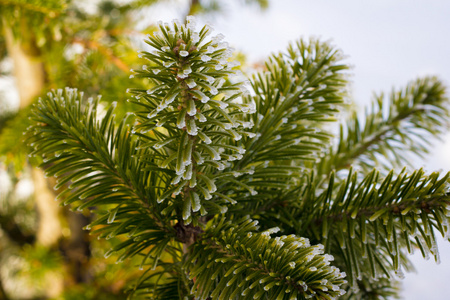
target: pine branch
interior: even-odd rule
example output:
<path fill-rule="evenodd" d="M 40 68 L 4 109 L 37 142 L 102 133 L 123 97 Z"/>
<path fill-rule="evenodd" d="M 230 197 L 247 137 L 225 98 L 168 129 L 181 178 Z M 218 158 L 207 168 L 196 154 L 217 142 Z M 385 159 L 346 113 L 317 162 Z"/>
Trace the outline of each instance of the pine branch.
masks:
<path fill-rule="evenodd" d="M 184 299 L 190 295 L 189 286 L 189 279 L 182 269 L 179 260 L 174 260 L 176 261 L 159 265 L 165 268 L 160 271 L 147 271 L 143 274 L 130 295 L 130 297 L 141 296 L 156 300 L 175 299 Z"/>
<path fill-rule="evenodd" d="M 393 269 L 398 276 L 402 276 L 401 268 L 409 269 L 409 264 L 406 258 L 405 251 L 412 253 L 414 247 L 418 246 L 424 257 L 428 257 L 430 252 L 439 263 L 439 255 L 434 234 L 435 230 L 447 238 L 449 231 L 447 212 L 447 207 L 450 203 L 448 191 L 450 172 L 440 178 L 438 172 L 425 176 L 422 170 L 415 171 L 410 176 L 404 171 L 394 178 L 392 170 L 386 178 L 381 179 L 379 172 L 374 170 L 361 181 L 358 180 L 358 174 L 351 171 L 346 180 L 341 183 L 334 184 L 334 176 L 331 176 L 327 190 L 316 196 L 313 185 L 304 196 L 301 207 L 293 217 L 302 221 L 297 228 L 293 228 L 294 232 L 302 235 L 313 236 L 319 241 L 326 245 L 326 251 L 340 251 L 345 259 L 345 270 L 348 271 L 350 281 L 355 280 L 361 275 L 361 269 L 370 266 L 372 278 L 377 278 L 381 272 L 390 277 Z"/>
<path fill-rule="evenodd" d="M 129 89 L 136 100 L 131 101 L 144 109 L 136 113 L 138 123 L 134 128 L 135 132 L 144 143 L 139 147 L 148 149 L 153 155 L 156 165 L 169 174 L 168 183 L 158 196 L 158 203 L 170 201 L 171 210 L 166 210 L 166 215 L 175 212 L 183 223 L 198 225 L 198 215 L 214 214 L 226 211 L 227 204 L 236 202 L 217 191 L 217 184 L 231 176 L 225 172 L 214 177 L 215 170 L 224 170 L 229 162 L 240 159 L 245 151 L 238 143 L 243 136 L 241 119 L 245 113 L 251 113 L 254 109 L 251 103 L 240 103 L 236 101 L 245 90 L 240 83 L 225 85 L 227 78 L 236 75 L 237 71 L 233 69 L 237 63 L 228 61 L 231 55 L 226 42 L 222 42 L 223 35 L 207 38 L 213 29 L 206 26 L 196 33 L 194 19 L 188 18 L 187 26 L 176 21 L 172 24 L 159 23 L 159 31 L 154 33 L 146 42 L 155 49 L 150 52 L 141 52 L 139 56 L 150 61 L 150 65 L 143 66 L 142 70 L 135 70 L 131 77 L 139 77 L 148 78 L 155 86 L 149 90 Z"/>
<path fill-rule="evenodd" d="M 110 107 L 102 121 L 97 121 L 97 102 L 90 99 L 87 104 L 82 100 L 83 94 L 71 89 L 49 93 L 47 98 L 39 100 L 33 111 L 33 119 L 36 124 L 29 129 L 29 144 L 36 149 L 29 155 L 41 155 L 45 158 L 42 166 L 46 169 L 46 175 L 58 177 L 55 190 L 68 185 L 57 197 L 64 199 L 64 204 L 71 204 L 78 210 L 95 206 L 102 206 L 110 209 L 91 225 L 104 225 L 98 231 L 108 238 L 134 230 L 133 238 L 114 247 L 111 252 L 128 247 L 125 257 L 143 251 L 151 245 L 165 246 L 171 238 L 176 237 L 169 218 L 162 216 L 156 204 L 155 190 L 156 182 L 160 176 L 144 168 L 147 164 L 140 163 L 135 157 L 145 154 L 145 150 L 135 150 L 139 145 L 139 141 L 133 140 L 125 118 L 116 129 L 113 112 L 114 104 Z M 150 253 L 159 247 L 154 246 Z M 147 189 L 148 184 L 153 187 Z"/>
<path fill-rule="evenodd" d="M 401 299 L 400 295 L 400 291 L 401 286 L 400 282 L 396 281 L 391 278 L 379 278 L 376 282 L 370 279 L 366 279 L 358 282 L 358 287 L 355 289 L 349 288 L 346 294 L 339 299 L 346 300 L 363 300 L 396 299 Z"/>
<path fill-rule="evenodd" d="M 436 77 L 427 77 L 411 83 L 403 90 L 392 92 L 389 100 L 385 100 L 383 95 L 378 96 L 364 117 L 358 116 L 355 111 L 345 123 L 341 125 L 338 143 L 324 156 L 318 166 L 319 174 L 328 174 L 332 170 L 339 170 L 348 168 L 352 165 L 357 165 L 368 171 L 379 164 L 389 170 L 393 167 L 409 165 L 411 160 L 407 154 L 411 153 L 420 156 L 427 153 L 430 148 L 432 139 L 429 137 L 437 138 L 448 129 L 449 112 L 445 92 L 445 88 Z"/>
<path fill-rule="evenodd" d="M 245 121 L 250 129 L 249 137 L 243 137 L 243 147 L 247 150 L 241 159 L 232 167 L 234 175 L 240 183 L 230 182 L 223 186 L 218 186 L 218 190 L 227 190 L 230 197 L 240 199 L 238 205 L 232 208 L 234 212 L 247 212 L 261 209 L 261 202 L 265 206 L 270 206 L 284 193 L 297 185 L 306 168 L 312 166 L 318 154 L 328 147 L 331 136 L 327 131 L 320 128 L 324 123 L 336 121 L 334 117 L 338 111 L 337 107 L 343 103 L 345 79 L 343 72 L 349 67 L 341 64 L 342 54 L 326 43 L 315 40 L 307 42 L 301 40 L 289 46 L 286 54 L 273 55 L 266 63 L 267 72 L 255 74 L 250 82 L 256 95 L 244 97 L 243 101 L 256 103 L 257 114 L 249 116 Z"/>
<path fill-rule="evenodd" d="M 328 44 L 313 40 L 308 43 L 301 40 L 295 44 L 290 44 L 287 54 L 280 54 L 272 56 L 266 64 L 267 72 L 253 76 L 251 83 L 256 96 L 253 97 L 258 113 L 252 116 L 250 121 L 254 124 L 252 132 L 257 135 L 256 139 L 246 139 L 245 144 L 247 152 L 237 166 L 237 170 L 250 163 L 291 159 L 310 159 L 313 153 L 317 153 L 329 139 L 329 134 L 318 129 L 318 124 L 329 121 L 335 121 L 334 115 L 338 112 L 336 105 L 342 104 L 344 94 L 342 89 L 346 82 L 342 73 L 348 67 L 339 63 L 342 58 L 340 51 L 334 49 Z"/>
<path fill-rule="evenodd" d="M 232 222 L 222 219 L 214 221 L 211 227 L 207 229 L 201 240 L 192 246 L 191 254 L 186 260 L 186 267 L 189 271 L 191 279 L 196 279 L 192 291 L 197 299 L 205 299 L 210 295 L 212 299 L 259 299 L 266 298 L 273 299 L 322 298 L 326 299 L 341 295 L 345 292 L 339 288 L 345 281 L 341 279 L 346 275 L 336 268 L 329 266 L 329 261 L 333 260 L 332 256 L 323 253 L 323 245 L 310 246 L 308 239 L 297 237 L 293 235 L 271 238 L 269 235 L 280 230 L 276 228 L 261 233 L 257 233 L 257 222 L 250 219 Z"/>

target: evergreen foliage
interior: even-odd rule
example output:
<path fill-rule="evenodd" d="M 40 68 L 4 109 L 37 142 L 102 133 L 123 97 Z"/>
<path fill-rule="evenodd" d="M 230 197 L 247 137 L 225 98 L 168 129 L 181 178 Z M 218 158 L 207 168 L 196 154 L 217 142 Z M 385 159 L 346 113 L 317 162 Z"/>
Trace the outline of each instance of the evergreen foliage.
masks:
<path fill-rule="evenodd" d="M 42 173 L 30 166 L 39 164 L 40 158 L 28 157 L 22 134 L 31 123 L 29 119 L 30 107 L 24 107 L 34 98 L 45 95 L 46 91 L 63 86 L 75 86 L 90 96 L 100 93 L 104 96 L 99 103 L 100 111 L 114 101 L 121 103 L 115 112 L 120 120 L 126 111 L 134 110 L 132 103 L 124 103 L 128 95 L 122 92 L 129 86 L 129 69 L 140 64 L 135 49 L 141 46 L 141 38 L 155 29 L 155 21 L 147 17 L 147 11 L 154 9 L 153 4 L 163 3 L 165 7 L 178 4 L 174 1 L 143 0 L 127 1 L 103 0 L 97 1 L 46 0 L 0 0 L 0 58 L 2 66 L 0 76 L 15 80 L 22 108 L 18 112 L 6 109 L 9 95 L 0 92 L 0 203 L 0 297 L 30 298 L 59 297 L 66 299 L 122 299 L 126 281 L 139 275 L 140 269 L 132 267 L 139 257 L 132 258 L 126 266 L 113 263 L 119 255 L 114 253 L 106 260 L 103 256 L 103 249 L 116 245 L 117 239 L 97 239 L 81 229 L 97 215 L 86 208 L 81 214 L 69 211 L 69 207 L 57 209 L 58 202 L 52 202 L 54 178 L 40 179 Z M 219 14 L 224 12 L 224 1 L 185 0 L 186 8 L 192 13 Z M 47 263 L 47 259 L 39 259 L 43 240 L 48 240 L 52 237 L 54 244 L 47 246 L 47 255 L 60 261 L 59 269 Z M 265 8 L 268 2 L 264 0 L 239 1 L 240 5 Z M 34 187 L 34 194 L 16 197 L 26 184 L 32 193 L 31 182 Z M 48 200 L 53 209 L 39 210 L 43 199 Z M 39 273 L 22 271 L 40 265 Z M 30 91 L 31 97 L 23 97 L 21 91 Z M 31 71 L 24 65 L 24 61 L 34 66 Z M 146 83 L 132 85 L 144 88 Z M 41 234 L 44 228 L 50 228 L 46 234 Z M 60 222 L 48 226 L 53 219 Z M 37 88 L 31 92 L 30 83 Z M 47 217 L 54 212 L 54 219 Z M 136 16 L 145 15 L 145 20 Z"/>
<path fill-rule="evenodd" d="M 406 255 L 419 248 L 425 258 L 431 255 L 439 262 L 435 234 L 440 233 L 448 239 L 449 174 L 399 171 L 396 167 L 407 162 L 399 151 L 422 155 L 428 150 L 430 136 L 438 137 L 447 127 L 448 105 L 444 87 L 437 78 L 425 78 L 409 84 L 405 90 L 394 92 L 388 101 L 379 95 L 363 120 L 355 112 L 340 124 L 336 114 L 345 109 L 346 65 L 341 62 L 343 55 L 327 43 L 316 40 L 301 40 L 289 46 L 287 52 L 273 55 L 268 60 L 264 71 L 256 73 L 250 80 L 251 92 L 247 92 L 236 62 L 231 60 L 232 51 L 221 35 L 210 37 L 212 29 L 206 25 L 197 32 L 194 18 L 188 17 L 186 22 L 158 23 L 158 30 L 145 40 L 154 50 L 138 53 L 148 63 L 129 77 L 142 78 L 144 88 L 130 88 L 131 102 L 139 108 L 118 122 L 114 114 L 115 105 L 111 105 L 101 118 L 97 99 L 86 99 L 75 89 L 58 90 L 39 100 L 33 109 L 32 125 L 28 131 L 28 140 L 33 150 L 32 155 L 42 156 L 47 175 L 56 177 L 60 200 L 78 210 L 91 209 L 99 216 L 87 229 L 106 239 L 116 238 L 118 242 L 105 254 L 120 253 L 119 261 L 137 256 L 141 257 L 140 268 L 146 269 L 129 295 L 136 298 L 161 299 L 272 299 L 380 299 L 398 295 L 397 281 L 393 279 L 412 267 Z M 336 138 L 330 124 L 341 128 Z"/>

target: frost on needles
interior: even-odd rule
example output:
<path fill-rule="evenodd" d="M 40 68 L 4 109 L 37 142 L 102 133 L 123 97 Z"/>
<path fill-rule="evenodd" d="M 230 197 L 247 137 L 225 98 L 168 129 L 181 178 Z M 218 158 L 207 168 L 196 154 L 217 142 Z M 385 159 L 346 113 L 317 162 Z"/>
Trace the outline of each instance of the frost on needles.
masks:
<path fill-rule="evenodd" d="M 402 125 L 410 132 L 430 133 L 436 136 L 447 126 L 448 111 L 443 85 L 434 77 L 414 82 L 387 101 L 379 98 L 373 112 L 368 111 L 366 120 L 359 120 L 355 114 L 340 129 L 337 146 L 332 143 L 333 135 L 324 124 L 337 123 L 336 116 L 344 107 L 347 66 L 341 63 L 342 53 L 326 43 L 315 40 L 293 42 L 285 53 L 271 55 L 263 71 L 255 73 L 249 82 L 242 82 L 238 62 L 232 60 L 233 52 L 221 34 L 213 36 L 210 25 L 198 29 L 192 16 L 184 22 L 158 23 L 158 30 L 145 39 L 152 51 L 139 51 L 139 57 L 147 63 L 132 73 L 131 78 L 140 79 L 147 88 L 130 88 L 131 101 L 138 108 L 119 122 L 114 117 L 115 105 L 110 106 L 103 117 L 99 117 L 98 106 L 100 98 L 85 100 L 82 92 L 68 88 L 51 92 L 35 104 L 28 138 L 33 150 L 31 154 L 41 156 L 46 174 L 57 178 L 58 199 L 78 210 L 93 209 L 99 217 L 87 227 L 100 237 L 118 240 L 105 256 L 117 253 L 119 262 L 134 256 L 143 257 L 139 268 L 146 270 L 130 292 L 130 297 L 158 299 L 324 299 L 363 297 L 396 293 L 394 276 L 411 267 L 406 255 L 418 247 L 426 258 L 430 253 L 438 260 L 435 232 L 448 236 L 448 174 L 444 175 L 390 170 L 389 159 L 370 154 L 383 147 L 396 146 L 406 140 L 413 153 L 418 154 L 425 146 L 418 148 L 401 134 Z M 383 113 L 385 103 L 396 105 L 386 117 Z M 381 164 L 385 168 L 366 172 L 367 167 Z"/>
<path fill-rule="evenodd" d="M 255 112 L 254 102 L 242 99 L 247 91 L 242 82 L 225 84 L 229 78 L 234 77 L 241 72 L 233 68 L 240 64 L 230 60 L 233 52 L 221 33 L 209 38 L 212 31 L 211 26 L 205 26 L 199 31 L 195 31 L 196 25 L 193 17 L 188 17 L 185 25 L 175 20 L 172 24 L 158 22 L 159 30 L 145 40 L 154 49 L 150 52 L 142 51 L 138 55 L 149 62 L 140 70 L 135 70 L 132 76 L 147 78 L 152 82 L 154 87 L 148 90 L 130 89 L 129 91 L 135 99 L 133 102 L 141 106 L 144 110 L 136 112 L 137 124 L 134 129 L 141 138 L 147 141 L 140 146 L 152 148 L 155 154 L 153 158 L 156 165 L 167 170 L 169 184 L 158 195 L 158 203 L 170 198 L 180 206 L 183 221 L 188 225 L 192 220 L 192 213 L 200 211 L 201 216 L 207 214 L 204 203 L 214 197 L 220 197 L 229 203 L 234 201 L 217 191 L 217 184 L 226 179 L 222 175 L 219 179 L 215 175 L 215 170 L 221 171 L 230 166 L 230 162 L 241 159 L 246 150 L 238 143 L 244 135 L 252 134 L 244 130 L 252 128 L 252 123 L 244 121 L 243 115 Z M 218 203 L 220 211 L 225 212 L 228 206 Z M 158 131 L 158 134 L 145 134 Z"/>

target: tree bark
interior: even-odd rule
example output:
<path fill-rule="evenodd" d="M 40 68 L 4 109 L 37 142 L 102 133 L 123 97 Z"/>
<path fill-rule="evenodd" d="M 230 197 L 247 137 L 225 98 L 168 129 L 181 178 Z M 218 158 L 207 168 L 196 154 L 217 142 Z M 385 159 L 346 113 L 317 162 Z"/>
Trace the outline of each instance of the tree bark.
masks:
<path fill-rule="evenodd" d="M 9 299 L 4 289 L 1 276 L 0 277 L 0 300 L 9 300 Z"/>
<path fill-rule="evenodd" d="M 31 171 L 34 184 L 36 205 L 39 220 L 36 237 L 36 242 L 44 246 L 51 247 L 57 244 L 58 240 L 62 235 L 60 217 L 60 208 L 58 204 L 55 200 L 55 195 L 48 185 L 48 181 L 44 176 L 42 169 L 33 168 Z"/>
<path fill-rule="evenodd" d="M 3 25 L 8 55 L 12 58 L 14 66 L 14 73 L 17 88 L 20 98 L 19 108 L 21 109 L 28 106 L 43 90 L 45 85 L 45 71 L 40 52 L 35 42 L 34 37 L 30 37 L 27 29 L 25 25 L 20 27 L 21 37 L 14 37 L 12 30 L 3 19 Z M 61 235 L 61 225 L 59 221 L 59 206 L 54 200 L 55 196 L 52 190 L 48 188 L 47 182 L 42 171 L 37 169 L 31 171 L 35 186 L 35 196 L 36 204 L 39 216 L 39 222 L 37 236 L 37 243 L 47 246 L 55 245 L 58 239 Z"/>
<path fill-rule="evenodd" d="M 70 237 L 66 238 L 61 241 L 60 249 L 65 260 L 65 266 L 67 273 L 71 275 L 65 281 L 65 285 L 68 286 L 84 283 L 88 283 L 92 281 L 92 271 L 90 267 L 91 250 L 90 249 L 89 232 L 82 228 L 91 222 L 91 218 L 87 217 L 80 213 L 70 211 L 69 209 L 65 209 L 65 215 L 70 231 Z"/>
<path fill-rule="evenodd" d="M 36 97 L 42 93 L 46 83 L 44 63 L 42 61 L 41 54 L 38 48 L 34 37 L 30 35 L 29 30 L 26 25 L 24 20 L 21 25 L 20 29 L 20 37 L 14 36 L 12 29 L 3 18 L 3 26 L 6 45 L 8 55 L 12 58 L 14 67 L 13 73 L 16 80 L 16 85 L 20 98 L 19 108 L 22 109 L 28 106 Z M 59 205 L 54 201 L 55 197 L 53 190 L 48 187 L 48 183 L 42 170 L 33 167 L 31 171 L 34 183 L 35 193 L 35 201 L 38 214 L 38 222 L 36 238 L 36 243 L 49 247 L 53 247 L 57 245 L 58 240 L 61 236 L 61 225 L 59 217 L 60 209 Z M 48 280 L 47 297 L 57 297 L 63 291 L 63 280 L 58 276 Z"/>
<path fill-rule="evenodd" d="M 8 54 L 12 58 L 14 66 L 14 75 L 16 79 L 16 84 L 20 99 L 19 109 L 21 109 L 29 105 L 35 97 L 41 93 L 45 84 L 45 74 L 44 65 L 40 57 L 39 51 L 36 45 L 32 42 L 19 40 L 14 38 L 11 28 L 7 26 L 6 22 L 3 22 L 4 33 Z"/>

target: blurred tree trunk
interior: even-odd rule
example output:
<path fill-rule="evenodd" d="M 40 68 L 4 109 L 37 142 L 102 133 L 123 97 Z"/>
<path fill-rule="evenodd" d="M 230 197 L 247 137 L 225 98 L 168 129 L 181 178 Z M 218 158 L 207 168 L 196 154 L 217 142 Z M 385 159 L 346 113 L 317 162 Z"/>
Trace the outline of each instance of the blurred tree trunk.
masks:
<path fill-rule="evenodd" d="M 27 107 L 32 101 L 36 97 L 42 93 L 45 85 L 45 71 L 43 62 L 41 60 L 40 52 L 33 37 L 27 37 L 27 31 L 24 25 L 20 29 L 21 36 L 18 38 L 13 36 L 12 29 L 4 22 L 5 37 L 8 54 L 12 58 L 14 66 L 14 74 L 17 88 L 20 98 L 20 109 Z M 61 226 L 58 215 L 60 209 L 58 205 L 54 200 L 54 193 L 48 187 L 47 182 L 42 171 L 34 168 L 31 172 L 34 181 L 35 189 L 35 198 L 39 219 L 39 223 L 37 231 L 37 242 L 45 246 L 54 246 L 61 235 Z"/>
<path fill-rule="evenodd" d="M 44 65 L 40 58 L 40 52 L 34 41 L 34 37 L 24 41 L 25 33 L 20 40 L 14 38 L 11 28 L 10 29 L 4 21 L 4 30 L 7 49 L 9 55 L 12 59 L 14 64 L 14 74 L 16 79 L 16 83 L 20 98 L 20 107 L 21 109 L 29 105 L 35 97 L 41 93 L 45 84 L 45 74 Z M 26 32 L 26 29 L 22 29 L 21 32 Z"/>
<path fill-rule="evenodd" d="M 4 289 L 1 276 L 0 277 L 0 300 L 7 300 L 9 299 Z"/>
<path fill-rule="evenodd" d="M 9 300 L 9 298 L 5 290 L 3 282 L 2 274 L 0 272 L 0 300 Z M 2 252 L 3 248 L 2 244 L 0 244 L 0 261 L 2 261 Z"/>
<path fill-rule="evenodd" d="M 32 168 L 31 172 L 34 183 L 34 196 L 38 217 L 38 223 L 36 235 L 36 243 L 55 249 L 59 248 L 65 258 L 67 275 L 71 278 L 48 278 L 48 284 L 47 297 L 56 297 L 64 290 L 64 283 L 68 284 L 84 282 L 88 280 L 88 264 L 90 255 L 89 242 L 86 232 L 81 229 L 86 223 L 86 218 L 66 209 L 70 233 L 67 237 L 67 241 L 62 240 L 62 226 L 61 222 L 62 210 L 55 198 L 55 193 L 52 188 L 53 184 L 44 176 L 42 169 Z M 20 109 L 27 107 L 33 100 L 43 92 L 46 82 L 45 67 L 34 37 L 29 35 L 25 24 L 21 25 L 19 37 L 14 37 L 11 28 L 3 21 L 4 33 L 8 54 L 12 59 L 14 67 L 14 74 L 17 88 L 20 98 Z"/>
<path fill-rule="evenodd" d="M 38 215 L 38 225 L 36 237 L 36 242 L 47 247 L 51 247 L 57 244 L 58 240 L 62 235 L 62 228 L 59 216 L 61 209 L 56 201 L 54 192 L 50 189 L 48 180 L 44 176 L 44 172 L 40 169 L 34 167 L 31 171 L 35 190 L 35 198 Z"/>
<path fill-rule="evenodd" d="M 27 31 L 25 27 L 20 28 L 21 37 L 14 37 L 11 29 L 4 23 L 5 38 L 8 54 L 13 59 L 15 80 L 20 99 L 20 109 L 27 107 L 36 97 L 42 93 L 45 85 L 45 71 L 43 62 L 41 60 L 40 52 L 33 37 L 27 37 Z M 45 246 L 54 246 L 61 235 L 61 226 L 58 215 L 60 209 L 58 204 L 54 200 L 54 192 L 48 188 L 47 182 L 42 171 L 34 168 L 31 172 L 34 181 L 35 189 L 35 198 L 39 219 L 39 223 L 37 231 L 37 242 Z"/>
<path fill-rule="evenodd" d="M 12 59 L 14 67 L 14 74 L 16 85 L 20 98 L 19 108 L 22 109 L 28 106 L 36 97 L 42 93 L 45 85 L 45 71 L 43 62 L 41 60 L 39 48 L 37 46 L 34 37 L 29 37 L 27 27 L 23 24 L 20 29 L 20 37 L 14 37 L 12 30 L 4 21 L 3 23 L 4 33 L 8 54 Z M 61 224 L 59 218 L 59 213 L 60 209 L 58 205 L 54 200 L 55 196 L 48 186 L 42 170 L 34 168 L 31 171 L 35 189 L 34 196 L 36 206 L 38 214 L 38 223 L 36 237 L 36 243 L 49 247 L 55 246 L 61 235 Z M 48 285 L 47 296 L 52 297 L 58 296 L 63 289 L 63 281 L 56 278 L 52 278 Z"/>

